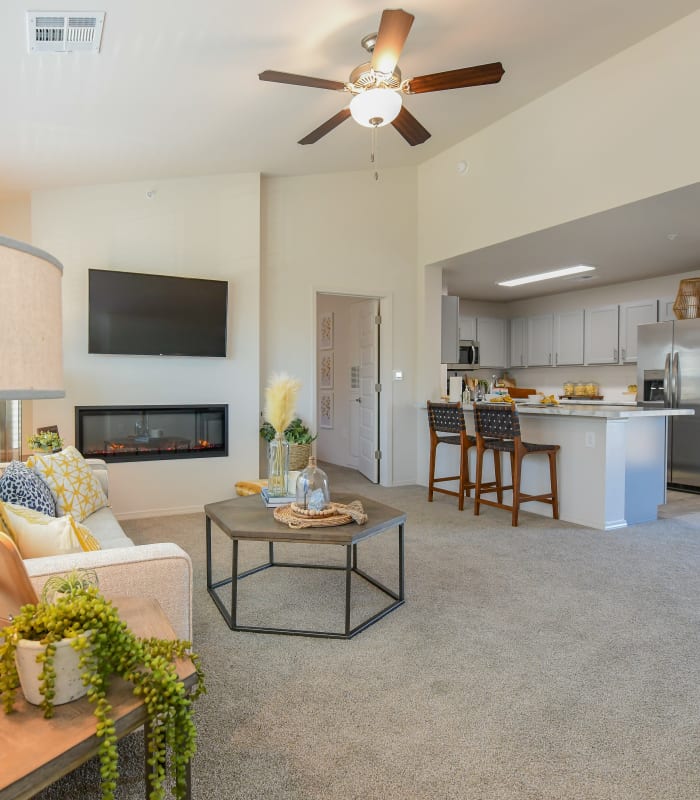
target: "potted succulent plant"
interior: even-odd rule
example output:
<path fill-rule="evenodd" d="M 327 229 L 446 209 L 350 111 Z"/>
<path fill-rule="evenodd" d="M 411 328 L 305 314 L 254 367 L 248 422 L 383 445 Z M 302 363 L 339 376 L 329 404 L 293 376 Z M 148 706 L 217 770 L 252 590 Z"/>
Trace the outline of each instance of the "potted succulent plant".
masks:
<path fill-rule="evenodd" d="M 27 440 L 29 447 L 34 451 L 42 453 L 48 453 L 60 451 L 63 446 L 63 441 L 58 433 L 54 431 L 44 431 L 31 436 Z"/>
<path fill-rule="evenodd" d="M 101 739 L 99 750 L 103 800 L 113 800 L 118 774 L 116 733 L 108 697 L 111 676 L 116 675 L 133 684 L 135 694 L 142 698 L 149 721 L 147 745 L 152 772 L 150 800 L 161 800 L 165 795 L 166 766 L 170 768 L 176 798 L 184 798 L 187 790 L 186 766 L 195 752 L 196 731 L 192 717 L 192 700 L 205 689 L 199 658 L 190 651 L 190 643 L 182 640 L 144 639 L 135 636 L 120 618 L 116 609 L 83 574 L 66 576 L 62 586 L 50 587 L 49 591 L 58 590 L 59 594 L 53 604 L 42 600 L 36 604 L 25 605 L 4 630 L 0 645 L 0 697 L 6 714 L 12 712 L 20 678 L 16 656 L 23 640 L 42 645 L 32 659 L 39 668 L 39 703 L 48 719 L 53 715 L 56 702 L 57 677 L 63 668 L 57 666 L 56 656 L 59 651 L 72 651 L 89 701 L 94 704 L 97 734 Z M 191 659 L 196 669 L 198 681 L 192 694 L 188 694 L 176 671 L 174 660 L 187 657 Z"/>
<path fill-rule="evenodd" d="M 311 444 L 317 438 L 303 422 L 300 418 L 296 417 L 291 422 L 284 430 L 284 438 L 289 444 L 290 453 L 289 458 L 289 469 L 294 470 L 302 469 L 307 466 L 311 452 Z M 275 438 L 275 428 L 268 422 L 264 422 L 260 429 L 260 436 L 269 443 Z"/>

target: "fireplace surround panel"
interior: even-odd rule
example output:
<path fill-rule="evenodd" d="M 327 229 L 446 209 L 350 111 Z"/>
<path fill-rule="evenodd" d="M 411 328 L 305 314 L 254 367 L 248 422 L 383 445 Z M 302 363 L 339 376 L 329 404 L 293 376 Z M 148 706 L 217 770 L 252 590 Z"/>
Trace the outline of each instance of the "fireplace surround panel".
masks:
<path fill-rule="evenodd" d="M 119 462 L 228 456 L 228 404 L 215 405 L 123 406 L 75 407 L 76 447 L 86 457 L 101 458 L 109 462 Z"/>

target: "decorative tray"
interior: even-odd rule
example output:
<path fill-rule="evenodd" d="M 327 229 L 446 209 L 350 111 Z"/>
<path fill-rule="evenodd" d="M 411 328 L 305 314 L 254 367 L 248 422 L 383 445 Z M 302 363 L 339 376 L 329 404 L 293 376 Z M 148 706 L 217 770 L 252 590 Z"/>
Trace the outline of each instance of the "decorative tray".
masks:
<path fill-rule="evenodd" d="M 319 512 L 315 512 L 298 508 L 295 503 L 276 507 L 273 512 L 274 519 L 293 528 L 326 527 L 344 525 L 354 521 L 358 524 L 366 524 L 367 516 L 360 501 L 355 500 L 346 505 L 332 502 L 328 509 Z"/>

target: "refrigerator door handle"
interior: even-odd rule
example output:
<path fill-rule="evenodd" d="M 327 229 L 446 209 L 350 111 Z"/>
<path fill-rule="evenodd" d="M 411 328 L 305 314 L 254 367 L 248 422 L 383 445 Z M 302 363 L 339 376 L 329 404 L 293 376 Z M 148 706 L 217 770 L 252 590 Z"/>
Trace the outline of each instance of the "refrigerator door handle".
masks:
<path fill-rule="evenodd" d="M 672 407 L 673 392 L 673 388 L 671 384 L 671 353 L 667 353 L 665 358 L 663 387 L 664 403 L 664 407 Z"/>
<path fill-rule="evenodd" d="M 672 398 L 672 408 L 679 408 L 680 398 L 680 392 L 681 388 L 680 383 L 679 360 L 679 353 L 675 352 L 673 357 L 672 376 L 673 393 Z"/>

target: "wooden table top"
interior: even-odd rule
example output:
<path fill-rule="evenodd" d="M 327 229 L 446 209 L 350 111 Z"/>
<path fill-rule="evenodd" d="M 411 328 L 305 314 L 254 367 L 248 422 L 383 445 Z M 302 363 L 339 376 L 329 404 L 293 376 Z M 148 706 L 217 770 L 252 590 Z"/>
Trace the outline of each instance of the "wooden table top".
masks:
<path fill-rule="evenodd" d="M 48 720 L 44 718 L 42 708 L 27 703 L 19 689 L 16 696 L 15 711 L 7 716 L 0 708 L 0 800 L 26 800 L 97 753 L 100 741 L 95 734 L 96 721 L 93 706 L 86 697 L 55 707 L 55 717 Z M 141 637 L 176 638 L 175 634 L 157 601 L 150 598 L 112 597 L 113 602 L 133 632 Z M 134 695 L 132 685 L 114 677 L 110 688 L 109 696 L 118 739 L 142 726 L 146 719 L 142 701 Z M 191 687 L 196 682 L 196 674 L 192 661 L 184 660 L 177 663 L 178 674 L 187 687 Z"/>
<path fill-rule="evenodd" d="M 405 523 L 407 517 L 404 512 L 362 496 L 348 494 L 332 493 L 332 501 L 346 504 L 359 499 L 369 520 L 363 525 L 352 522 L 340 526 L 293 529 L 275 520 L 272 508 L 267 508 L 259 495 L 240 497 L 205 505 L 205 513 L 221 530 L 233 539 L 243 540 L 304 543 L 350 545 L 388 529 Z"/>

